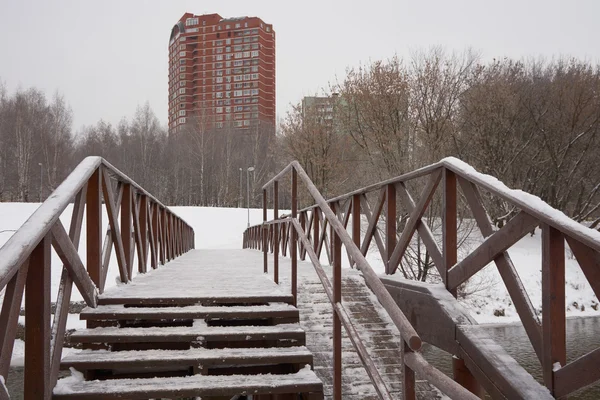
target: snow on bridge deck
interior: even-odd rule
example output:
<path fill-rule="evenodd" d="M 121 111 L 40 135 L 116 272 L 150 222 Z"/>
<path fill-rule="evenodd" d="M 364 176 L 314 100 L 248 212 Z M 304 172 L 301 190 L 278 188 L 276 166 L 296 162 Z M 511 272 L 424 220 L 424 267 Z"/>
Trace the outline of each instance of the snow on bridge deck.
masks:
<path fill-rule="evenodd" d="M 273 256 L 269 255 L 269 274 L 263 274 L 263 254 L 254 250 L 193 250 L 147 274 L 136 276 L 132 283 L 107 290 L 100 298 L 100 304 L 119 304 L 123 302 L 145 304 L 216 304 L 253 302 L 259 304 L 274 302 L 291 302 L 291 291 L 289 287 L 291 266 L 289 258 L 280 258 L 280 285 L 275 284 L 272 279 Z M 379 303 L 366 286 L 359 272 L 355 270 L 344 269 L 342 296 L 357 329 L 361 333 L 367 348 L 394 398 L 401 398 L 401 370 L 400 335 Z M 298 308 L 300 312 L 300 326 L 306 333 L 306 346 L 314 356 L 313 364 L 316 375 L 323 381 L 325 398 L 332 398 L 332 308 L 311 263 L 298 261 Z M 343 399 L 374 399 L 378 398 L 369 378 L 348 338 L 343 331 Z M 417 381 L 418 399 L 440 399 L 439 393 L 429 383 Z M 325 268 L 331 279 L 331 268 Z"/>

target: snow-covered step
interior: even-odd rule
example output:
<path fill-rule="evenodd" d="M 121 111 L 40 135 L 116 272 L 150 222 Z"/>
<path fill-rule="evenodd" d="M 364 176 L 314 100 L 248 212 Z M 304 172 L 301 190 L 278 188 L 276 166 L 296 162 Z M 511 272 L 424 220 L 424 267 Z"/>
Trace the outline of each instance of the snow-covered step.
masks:
<path fill-rule="evenodd" d="M 154 294 L 141 293 L 137 294 L 134 286 L 130 292 L 110 294 L 110 295 L 105 294 L 98 297 L 98 305 L 119 304 L 157 306 L 171 305 L 175 306 L 188 305 L 195 305 L 199 304 L 204 305 L 241 304 L 266 304 L 270 303 L 281 302 L 290 304 L 293 303 L 293 295 L 281 293 L 278 289 L 271 292 L 253 294 L 245 293 L 238 283 L 236 288 L 231 288 L 222 292 L 205 295 L 199 290 L 197 296 L 188 296 L 184 290 L 178 297 L 168 297 L 172 294 L 164 294 L 159 292 Z M 240 294 L 235 292 L 240 290 Z"/>
<path fill-rule="evenodd" d="M 102 350 L 86 350 L 68 355 L 61 362 L 61 368 L 65 369 L 72 367 L 80 371 L 94 369 L 142 368 L 170 366 L 168 367 L 199 365 L 204 367 L 242 365 L 296 364 L 302 366 L 313 363 L 312 353 L 304 346 L 296 347 L 270 348 L 236 348 L 214 349 L 195 348 L 187 350 L 160 350 L 126 351 L 113 352 Z"/>
<path fill-rule="evenodd" d="M 174 398 L 208 396 L 225 396 L 230 397 L 243 394 L 281 394 L 312 393 L 311 399 L 322 399 L 322 383 L 310 368 L 306 367 L 298 372 L 291 374 L 231 375 L 226 376 L 198 375 L 183 377 L 128 379 L 116 379 L 108 381 L 84 381 L 82 375 L 78 374 L 58 381 L 53 393 L 53 399 L 73 399 L 100 400 L 130 398 Z"/>
<path fill-rule="evenodd" d="M 278 318 L 299 318 L 299 311 L 294 307 L 286 303 L 273 303 L 268 305 L 246 306 L 205 306 L 197 305 L 178 307 L 127 307 L 123 305 L 102 305 L 95 308 L 86 307 L 80 314 L 80 319 L 85 320 L 131 320 L 135 319 L 144 320 L 189 319 L 255 319 Z"/>
<path fill-rule="evenodd" d="M 208 326 L 202 321 L 196 321 L 192 327 L 139 327 L 133 328 L 101 327 L 76 331 L 70 336 L 71 341 L 81 343 L 137 343 L 144 342 L 148 343 L 169 342 L 246 341 L 291 339 L 300 341 L 304 345 L 305 334 L 303 329 L 297 324 L 283 324 L 271 326 Z"/>

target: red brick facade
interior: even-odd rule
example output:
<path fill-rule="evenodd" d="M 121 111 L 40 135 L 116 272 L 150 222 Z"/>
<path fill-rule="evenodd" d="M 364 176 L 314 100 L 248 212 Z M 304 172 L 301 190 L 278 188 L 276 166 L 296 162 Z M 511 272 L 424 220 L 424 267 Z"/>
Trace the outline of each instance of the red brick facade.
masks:
<path fill-rule="evenodd" d="M 203 129 L 247 128 L 261 124 L 275 126 L 275 33 L 272 26 L 255 17 L 243 17 L 223 19 L 219 14 L 195 15 L 186 12 L 172 29 L 169 42 L 169 131 L 174 132 L 186 124 L 202 124 Z"/>

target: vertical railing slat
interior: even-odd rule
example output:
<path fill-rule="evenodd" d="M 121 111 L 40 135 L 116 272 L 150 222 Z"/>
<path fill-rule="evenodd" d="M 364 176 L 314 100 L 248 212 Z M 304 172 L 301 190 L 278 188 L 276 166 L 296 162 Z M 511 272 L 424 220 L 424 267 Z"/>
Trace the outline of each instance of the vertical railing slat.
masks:
<path fill-rule="evenodd" d="M 25 301 L 25 348 L 24 399 L 50 399 L 52 390 L 50 383 L 50 342 L 51 328 L 50 324 L 51 308 L 50 288 L 51 280 L 51 245 L 52 241 L 51 234 L 47 234 L 31 253 L 26 282 Z"/>

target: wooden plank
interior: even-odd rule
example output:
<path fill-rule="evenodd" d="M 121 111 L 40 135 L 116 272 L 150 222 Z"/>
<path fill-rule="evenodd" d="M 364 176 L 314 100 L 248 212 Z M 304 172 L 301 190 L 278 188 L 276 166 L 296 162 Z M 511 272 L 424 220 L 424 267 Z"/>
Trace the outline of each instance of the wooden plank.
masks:
<path fill-rule="evenodd" d="M 417 230 L 438 271 L 441 277 L 445 277 L 443 256 L 431 231 L 428 225 L 421 220 L 420 220 L 418 224 Z M 415 203 L 404 184 L 405 183 L 400 183 L 397 187 L 397 191 L 402 199 L 408 212 L 412 212 L 416 207 Z"/>
<path fill-rule="evenodd" d="M 415 381 L 415 371 L 409 366 L 411 363 L 411 358 L 405 356 L 412 354 L 414 357 L 414 354 L 403 340 L 401 346 L 402 351 L 401 355 L 402 371 L 402 385 L 403 383 L 402 398 L 404 400 L 416 400 Z M 416 366 L 416 359 L 412 361 Z"/>
<path fill-rule="evenodd" d="M 299 314 L 298 309 L 286 303 L 272 303 L 268 305 L 252 306 L 202 306 L 194 305 L 178 307 L 127 307 L 123 305 L 102 305 L 95 308 L 85 308 L 80 314 L 80 320 L 132 320 L 136 319 L 149 320 L 176 319 L 225 319 L 229 320 L 240 319 L 292 318 L 298 318 Z"/>
<path fill-rule="evenodd" d="M 600 368 L 597 367 L 600 365 L 600 349 L 596 349 L 580 357 L 564 366 L 554 373 L 555 391 L 555 397 L 561 398 L 570 394 L 581 388 L 591 385 L 600 379 Z"/>
<path fill-rule="evenodd" d="M 6 377 L 8 376 L 12 353 L 18 325 L 18 318 L 20 313 L 24 289 L 26 281 L 29 264 L 29 258 L 19 268 L 18 272 L 13 276 L 5 288 L 0 317 L 0 351 L 0 375 Z"/>
<path fill-rule="evenodd" d="M 102 249 L 102 259 L 101 284 L 100 292 L 101 294 L 104 290 L 106 280 L 111 257 L 113 244 L 111 232 L 109 224 L 106 231 L 104 243 Z M 123 192 L 123 186 L 122 182 L 117 182 L 117 189 L 115 195 L 115 209 L 120 210 Z"/>
<path fill-rule="evenodd" d="M 138 272 L 143 273 L 147 272 L 145 259 L 146 243 L 142 237 L 142 233 L 145 233 L 146 229 L 146 225 L 142 225 L 141 220 L 141 198 L 136 194 L 134 195 L 133 218 L 134 234 L 135 242 L 135 246 L 137 250 Z M 133 262 L 133 255 L 131 259 Z"/>
<path fill-rule="evenodd" d="M 92 175 L 87 183 L 86 200 L 86 265 L 88 273 L 96 285 L 103 291 L 103 286 L 101 283 L 101 267 L 102 265 L 101 252 L 102 221 L 101 194 L 102 169 L 99 167 Z"/>
<path fill-rule="evenodd" d="M 503 280 L 532 345 L 541 362 L 541 349 L 542 343 L 541 328 L 541 324 L 533 305 L 507 251 L 498 256 L 494 261 Z M 484 238 L 491 236 L 494 232 L 486 211 L 483 206 L 478 189 L 475 185 L 459 176 L 458 180 L 474 218 Z"/>
<path fill-rule="evenodd" d="M 78 343 L 144 343 L 173 342 L 190 342 L 198 340 L 198 336 L 203 336 L 201 340 L 206 342 L 217 341 L 239 341 L 286 340 L 304 340 L 305 333 L 298 324 L 285 324 L 272 326 L 222 326 L 163 327 L 133 328 L 117 328 L 113 327 L 78 330 L 71 335 L 71 341 Z"/>
<path fill-rule="evenodd" d="M 443 192 L 442 224 L 444 271 L 443 280 L 446 284 L 447 289 L 456 297 L 456 288 L 452 289 L 448 288 L 448 272 L 457 262 L 458 245 L 457 230 L 457 188 L 456 175 L 448 169 L 443 169 Z"/>
<path fill-rule="evenodd" d="M 274 243 L 273 255 L 274 271 L 274 279 L 275 283 L 279 283 L 279 236 L 280 226 L 279 224 L 274 227 L 274 235 L 273 239 Z M 275 180 L 273 188 L 273 219 L 278 221 L 279 217 L 279 188 L 278 181 Z M 301 246 L 301 254 L 303 249 Z"/>
<path fill-rule="evenodd" d="M 333 333 L 332 331 L 333 342 L 333 400 L 342 400 L 342 329 L 340 315 L 335 311 L 335 306 L 341 303 L 341 294 L 342 278 L 341 269 L 342 267 L 341 252 L 342 243 L 338 234 L 334 234 L 332 239 L 334 243 L 333 262 Z"/>
<path fill-rule="evenodd" d="M 470 400 L 479 400 L 479 398 L 453 381 L 443 373 L 434 367 L 425 360 L 421 354 L 413 352 L 405 353 L 405 363 L 422 378 L 424 378 L 438 388 L 443 393 L 453 399 Z M 414 395 L 406 398 L 415 399 Z M 414 393 L 414 389 L 412 387 L 410 391 Z"/>
<path fill-rule="evenodd" d="M 94 351 L 83 351 L 66 356 L 62 361 L 62 368 L 65 369 L 73 367 L 80 371 L 94 369 L 147 368 L 162 366 L 188 366 L 196 364 L 205 366 L 240 365 L 264 365 L 290 363 L 303 365 L 312 364 L 313 360 L 312 353 L 304 346 L 297 347 L 267 348 L 235 348 L 215 349 L 193 348 L 186 350 L 157 350 L 135 351 L 102 352 Z"/>
<path fill-rule="evenodd" d="M 50 399 L 52 388 L 49 381 L 50 377 L 50 329 L 51 301 L 50 297 L 51 277 L 51 234 L 47 234 L 31 253 L 29 267 L 26 280 L 25 303 L 25 347 L 24 394 L 25 399 Z"/>
<path fill-rule="evenodd" d="M 89 306 L 95 307 L 97 303 L 98 289 L 87 273 L 76 249 L 65 230 L 59 219 L 53 226 L 52 231 L 54 249 L 68 271 L 73 281 L 79 290 L 83 298 Z"/>
<path fill-rule="evenodd" d="M 419 201 L 411 213 L 409 218 L 401 235 L 396 246 L 390 256 L 389 265 L 390 269 L 388 273 L 393 274 L 396 270 L 408 246 L 413 235 L 419 224 L 421 219 L 427 208 L 434 194 L 442 174 L 440 170 L 436 172 L 433 172 L 427 184 L 422 193 Z M 390 250 L 388 247 L 388 253 Z"/>
<path fill-rule="evenodd" d="M 386 250 L 378 230 L 378 222 L 385 203 L 386 195 L 386 191 L 382 189 L 373 213 L 371 211 L 365 194 L 361 198 L 361 203 L 363 211 L 365 214 L 369 223 L 365 235 L 361 248 L 361 253 L 366 256 L 373 237 L 375 238 L 382 260 L 387 260 L 387 255 Z"/>
<path fill-rule="evenodd" d="M 114 195 L 110 179 L 107 174 L 103 174 L 102 184 L 104 196 L 110 227 L 112 240 L 115 246 L 120 275 L 121 282 L 126 283 L 129 281 L 128 268 L 121 234 L 118 222 L 117 211 L 114 200 Z"/>
<path fill-rule="evenodd" d="M 484 326 L 473 325 L 471 326 L 457 326 L 457 340 L 460 344 L 461 352 L 460 357 L 464 359 L 471 371 L 488 392 L 498 391 L 506 399 L 553 399 L 546 388 L 535 380 L 519 363 L 506 353 L 504 349 L 488 336 Z M 477 370 L 472 366 L 477 365 Z M 477 373 L 478 368 L 482 373 Z"/>
<path fill-rule="evenodd" d="M 137 297 L 131 296 L 125 297 L 121 297 L 117 295 L 109 297 L 98 297 L 98 305 L 124 304 L 133 305 L 161 306 L 176 305 L 180 306 L 185 305 L 201 304 L 205 305 L 218 304 L 239 304 L 243 303 L 258 304 L 273 302 L 283 302 L 291 304 L 294 297 L 290 294 L 256 295 L 247 295 L 243 293 L 225 293 L 220 297 L 210 296 L 203 296 L 200 294 L 183 297 L 165 297 L 158 294 L 152 297 Z"/>
<path fill-rule="evenodd" d="M 307 369 L 303 369 L 297 373 L 287 374 L 239 375 L 226 376 L 196 375 L 184 377 L 154 378 L 148 378 L 138 379 L 134 382 L 125 379 L 123 385 L 120 380 L 111 380 L 110 385 L 100 380 L 74 383 L 61 390 L 57 388 L 54 392 L 54 399 L 72 399 L 99 400 L 154 398 L 188 398 L 218 396 L 218 398 L 232 398 L 242 393 L 251 393 L 255 396 L 266 395 L 316 393 L 322 393 L 323 385 L 313 372 Z"/>
<path fill-rule="evenodd" d="M 121 203 L 120 224 L 120 233 L 123 246 L 123 250 L 125 257 L 125 263 L 127 266 L 127 277 L 133 277 L 133 261 L 131 256 L 132 244 L 132 190 L 131 185 L 126 183 L 123 187 L 123 199 Z"/>
<path fill-rule="evenodd" d="M 561 232 L 546 224 L 542 224 L 542 332 L 543 336 L 542 359 L 542 370 L 544 381 L 551 393 L 555 395 L 556 387 L 554 380 L 554 364 L 559 362 L 561 366 L 566 366 L 566 317 L 565 294 L 565 261 L 564 238 Z"/>
<path fill-rule="evenodd" d="M 360 249 L 361 243 L 361 235 L 360 228 L 361 212 L 360 195 L 354 195 L 352 198 L 352 236 L 355 246 Z M 354 259 L 350 259 L 350 266 L 353 267 L 355 263 Z"/>
<path fill-rule="evenodd" d="M 291 289 L 294 300 L 293 304 L 297 305 L 297 267 L 298 259 L 297 255 L 298 243 L 298 236 L 296 230 L 292 228 L 291 233 L 291 247 L 290 251 L 291 265 Z M 291 207 L 291 215 L 292 219 L 297 219 L 298 202 L 297 189 L 297 173 L 295 168 L 292 172 L 291 182 L 292 188 L 291 198 L 292 202 Z"/>
<path fill-rule="evenodd" d="M 56 308 L 51 334 L 50 386 L 54 387 L 58 378 L 60 367 L 60 362 L 69 310 L 73 282 L 68 270 L 63 266 L 61 275 L 61 279 L 57 296 Z M 75 248 L 79 248 L 83 218 L 83 214 L 85 207 L 85 199 L 86 189 L 85 185 L 75 198 L 71 219 L 69 231 L 69 239 Z"/>
<path fill-rule="evenodd" d="M 448 271 L 448 277 L 447 288 L 451 290 L 456 288 L 488 264 L 498 258 L 509 248 L 534 229 L 538 224 L 538 220 L 521 210 L 515 217 L 508 221 L 506 225 L 489 237 L 479 246 L 457 264 Z"/>
<path fill-rule="evenodd" d="M 577 260 L 585 276 L 597 297 L 600 298 L 600 253 L 594 250 L 575 239 L 566 235 L 566 239 L 569 246 Z"/>
<path fill-rule="evenodd" d="M 158 215 L 157 208 L 158 206 L 154 203 L 149 203 L 149 219 L 148 223 L 150 246 L 150 253 L 151 265 L 152 269 L 158 268 L 158 256 L 157 252 L 158 242 Z"/>

